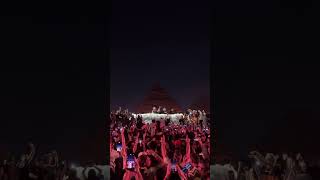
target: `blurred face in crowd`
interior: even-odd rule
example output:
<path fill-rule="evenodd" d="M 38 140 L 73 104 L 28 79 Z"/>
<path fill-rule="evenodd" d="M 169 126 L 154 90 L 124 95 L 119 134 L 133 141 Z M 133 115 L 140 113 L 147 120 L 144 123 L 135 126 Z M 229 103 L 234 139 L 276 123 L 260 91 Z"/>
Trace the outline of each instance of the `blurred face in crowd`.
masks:
<path fill-rule="evenodd" d="M 130 143 L 131 147 L 134 147 L 134 144 L 136 143 L 132 142 Z"/>
<path fill-rule="evenodd" d="M 139 157 L 139 163 L 141 167 L 148 167 L 146 168 L 151 167 L 152 163 L 152 162 L 149 156 L 145 155 L 141 155 L 143 156 Z"/>
<path fill-rule="evenodd" d="M 114 141 L 116 142 L 120 142 L 120 138 L 117 134 L 117 136 L 114 136 Z"/>
<path fill-rule="evenodd" d="M 300 153 L 299 152 L 296 156 L 296 160 L 302 160 L 302 157 Z"/>
<path fill-rule="evenodd" d="M 205 170 L 206 167 L 204 163 L 202 162 L 198 164 L 198 169 L 199 169 L 201 173 L 205 173 L 206 168 Z"/>
<path fill-rule="evenodd" d="M 151 159 L 147 156 L 146 162 L 146 166 L 149 167 L 151 166 Z"/>
<path fill-rule="evenodd" d="M 30 141 L 27 145 L 27 152 L 25 153 L 30 153 L 32 150 L 33 148 L 34 150 L 34 146 Z"/>
<path fill-rule="evenodd" d="M 174 158 L 173 156 L 174 161 L 179 162 L 183 161 L 182 160 L 182 154 L 178 151 L 180 150 L 176 150 L 174 154 Z"/>
<path fill-rule="evenodd" d="M 282 159 L 285 160 L 289 157 L 288 156 L 285 152 L 283 155 L 282 153 Z"/>
<path fill-rule="evenodd" d="M 201 137 L 201 141 L 204 142 L 206 141 L 206 135 L 202 134 Z"/>
<path fill-rule="evenodd" d="M 23 156 L 22 154 L 21 159 L 22 162 L 26 160 L 26 156 L 24 154 Z"/>
<path fill-rule="evenodd" d="M 120 158 L 116 159 L 115 163 L 117 168 L 122 169 L 123 167 L 122 159 L 118 159 Z"/>
<path fill-rule="evenodd" d="M 192 145 L 192 149 L 194 150 L 200 146 L 200 145 L 198 141 L 195 141 Z"/>
<path fill-rule="evenodd" d="M 57 156 L 57 151 L 55 150 L 53 150 L 52 153 L 53 156 Z"/>
<path fill-rule="evenodd" d="M 47 158 L 48 158 L 48 162 L 51 162 L 53 160 L 52 153 L 48 153 Z"/>
<path fill-rule="evenodd" d="M 180 134 L 185 135 L 186 131 L 184 128 L 181 128 Z"/>
<path fill-rule="evenodd" d="M 299 163 L 300 169 L 301 167 L 302 172 L 307 172 L 307 165 L 304 163 Z"/>

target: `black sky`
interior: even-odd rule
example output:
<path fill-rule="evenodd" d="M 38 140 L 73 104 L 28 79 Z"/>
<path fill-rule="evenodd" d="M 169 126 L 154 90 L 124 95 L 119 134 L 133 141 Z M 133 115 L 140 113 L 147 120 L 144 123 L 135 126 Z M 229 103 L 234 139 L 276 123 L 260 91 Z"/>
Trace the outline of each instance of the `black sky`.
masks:
<path fill-rule="evenodd" d="M 124 6 L 122 1 L 117 1 L 113 3 L 113 11 L 111 21 L 111 54 L 110 58 L 111 76 L 111 104 L 114 108 L 118 105 L 134 109 L 137 104 L 141 102 L 154 83 L 159 82 L 177 101 L 180 105 L 184 108 L 191 104 L 193 100 L 199 96 L 209 96 L 210 43 L 209 39 L 210 15 L 211 12 L 207 2 L 192 3 L 186 2 L 182 3 L 178 2 L 147 2 L 149 1 L 133 2 L 127 1 Z"/>
<path fill-rule="evenodd" d="M 212 28 L 214 45 L 213 82 L 215 89 L 214 103 L 215 113 L 215 123 L 217 143 L 226 145 L 234 152 L 239 152 L 243 154 L 255 145 L 277 150 L 299 151 L 317 153 L 320 145 L 313 140 L 320 135 L 318 130 L 320 110 L 319 105 L 320 101 L 318 80 L 320 76 L 319 72 L 318 53 L 319 29 L 315 23 L 318 13 L 311 1 L 236 1 L 230 0 L 228 1 L 218 1 L 215 5 L 215 22 Z"/>
<path fill-rule="evenodd" d="M 71 159 L 83 157 L 85 149 L 80 146 L 89 140 L 95 140 L 98 133 L 106 123 L 105 115 L 108 104 L 107 87 L 107 40 L 106 16 L 43 16 L 1 16 L 1 23 L 1 109 L 0 117 L 1 121 L 0 141 L 2 147 L 17 153 L 22 150 L 27 140 L 32 140 L 39 148 L 40 153 L 52 148 L 56 148 L 60 152 Z M 79 148 L 83 151 L 74 151 Z M 101 143 L 101 147 L 106 146 Z"/>

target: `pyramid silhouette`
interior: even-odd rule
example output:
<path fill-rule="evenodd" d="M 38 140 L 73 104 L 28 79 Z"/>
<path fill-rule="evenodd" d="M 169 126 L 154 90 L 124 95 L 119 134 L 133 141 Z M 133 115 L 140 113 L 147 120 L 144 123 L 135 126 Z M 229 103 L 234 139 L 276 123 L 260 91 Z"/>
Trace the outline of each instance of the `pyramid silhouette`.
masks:
<path fill-rule="evenodd" d="M 165 89 L 161 87 L 159 83 L 155 83 L 157 84 L 153 85 L 150 91 L 145 97 L 143 101 L 140 105 L 137 106 L 136 111 L 138 113 L 148 113 L 152 111 L 153 106 L 157 106 L 165 107 L 167 110 L 168 111 L 172 108 L 177 112 L 181 112 L 182 110 L 178 104 L 176 102 L 168 93 Z"/>

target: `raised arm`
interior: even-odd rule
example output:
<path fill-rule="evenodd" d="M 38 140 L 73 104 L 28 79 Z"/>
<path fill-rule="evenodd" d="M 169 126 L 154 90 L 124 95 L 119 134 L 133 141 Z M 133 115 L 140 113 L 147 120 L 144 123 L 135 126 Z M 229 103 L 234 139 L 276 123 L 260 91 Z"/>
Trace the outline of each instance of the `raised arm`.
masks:
<path fill-rule="evenodd" d="M 146 130 L 143 135 L 143 142 L 142 143 L 143 147 L 143 151 L 147 150 L 146 149 L 146 132 L 147 134 Z"/>
<path fill-rule="evenodd" d="M 273 166 L 271 167 L 275 167 L 278 161 L 279 157 L 277 154 L 275 157 L 274 155 L 274 159 Z"/>
<path fill-rule="evenodd" d="M 161 138 L 161 154 L 163 158 L 165 164 L 166 162 L 168 165 L 168 160 L 167 156 L 166 147 L 165 137 L 163 135 Z"/>
<path fill-rule="evenodd" d="M 186 136 L 186 159 L 187 161 L 191 159 L 191 156 L 190 153 L 191 155 L 190 150 L 190 140 L 188 136 Z"/>
<path fill-rule="evenodd" d="M 166 170 L 166 174 L 164 178 L 164 180 L 168 180 L 170 176 L 171 172 L 171 162 L 168 162 Z"/>
<path fill-rule="evenodd" d="M 147 150 L 147 152 L 145 152 L 149 155 L 152 155 L 155 159 L 161 163 L 163 163 L 163 158 L 160 157 L 157 153 L 152 150 Z"/>
<path fill-rule="evenodd" d="M 187 180 L 187 178 L 179 166 L 176 166 L 178 173 L 181 179 L 182 180 Z"/>
<path fill-rule="evenodd" d="M 123 176 L 123 180 L 130 180 L 131 176 L 131 175 L 130 171 L 126 171 Z"/>
<path fill-rule="evenodd" d="M 125 169 L 127 164 L 126 163 L 127 154 L 125 153 L 127 152 L 126 149 L 126 143 L 124 133 L 124 128 L 122 128 L 120 129 L 121 133 L 122 147 L 121 154 L 123 158 L 123 169 Z"/>
<path fill-rule="evenodd" d="M 63 161 L 64 163 L 63 162 L 64 165 L 62 171 L 62 178 L 66 173 L 67 175 L 67 169 L 68 171 L 67 166 L 65 161 Z"/>
<path fill-rule="evenodd" d="M 87 178 L 85 174 L 85 172 L 87 169 L 87 167 L 85 167 L 82 171 L 82 173 L 83 179 L 87 180 Z"/>
<path fill-rule="evenodd" d="M 102 170 L 98 167 L 97 166 L 97 165 L 92 166 L 98 171 L 98 175 L 101 176 L 102 174 Z"/>
<path fill-rule="evenodd" d="M 27 156 L 27 164 L 28 164 L 32 161 L 35 154 L 35 148 L 34 144 L 30 143 L 29 144 L 30 150 L 31 150 L 29 154 Z"/>
<path fill-rule="evenodd" d="M 240 160 L 238 163 L 237 173 L 240 174 L 240 173 L 242 166 L 242 162 Z"/>
<path fill-rule="evenodd" d="M 57 151 L 54 150 L 53 152 L 54 158 L 54 162 L 55 160 L 54 165 L 56 167 L 60 166 L 59 165 L 59 159 Z"/>
<path fill-rule="evenodd" d="M 140 171 L 140 166 L 136 158 L 134 156 L 135 166 L 135 170 L 136 172 L 138 177 L 136 178 L 139 180 L 143 180 L 143 177 Z"/>
<path fill-rule="evenodd" d="M 135 143 L 133 148 L 133 152 L 136 152 L 139 139 L 140 134 L 139 132 L 136 138 Z"/>
<path fill-rule="evenodd" d="M 150 170 L 146 172 L 153 173 L 157 171 L 157 170 L 163 168 L 166 164 L 163 159 L 163 158 L 158 155 L 157 153 L 152 150 L 147 150 L 146 154 L 147 153 L 149 155 L 153 156 L 158 162 L 158 164 L 154 167 L 147 169 Z"/>
<path fill-rule="evenodd" d="M 125 129 L 123 128 L 120 129 L 121 134 L 121 138 L 122 148 L 121 153 L 123 157 L 126 156 L 126 142 L 124 132 Z"/>

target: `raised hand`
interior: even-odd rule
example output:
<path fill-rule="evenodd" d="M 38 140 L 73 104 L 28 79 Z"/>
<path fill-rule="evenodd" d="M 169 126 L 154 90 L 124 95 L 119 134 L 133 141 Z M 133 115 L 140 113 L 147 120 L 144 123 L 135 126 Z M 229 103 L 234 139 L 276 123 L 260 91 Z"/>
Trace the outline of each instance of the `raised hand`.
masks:
<path fill-rule="evenodd" d="M 125 133 L 124 132 L 124 128 L 122 126 L 120 129 L 121 134 Z"/>
<path fill-rule="evenodd" d="M 186 138 L 186 143 L 190 143 L 190 139 L 187 135 Z"/>
<path fill-rule="evenodd" d="M 160 142 L 162 143 L 160 144 L 165 144 L 166 142 L 165 143 L 165 138 L 166 137 L 162 136 Z"/>
<path fill-rule="evenodd" d="M 150 155 L 153 153 L 154 153 L 154 151 L 149 149 L 149 150 L 146 151 L 147 154 Z"/>
<path fill-rule="evenodd" d="M 135 171 L 139 174 L 141 175 L 140 170 L 140 166 L 138 161 L 134 156 L 135 167 Z"/>

